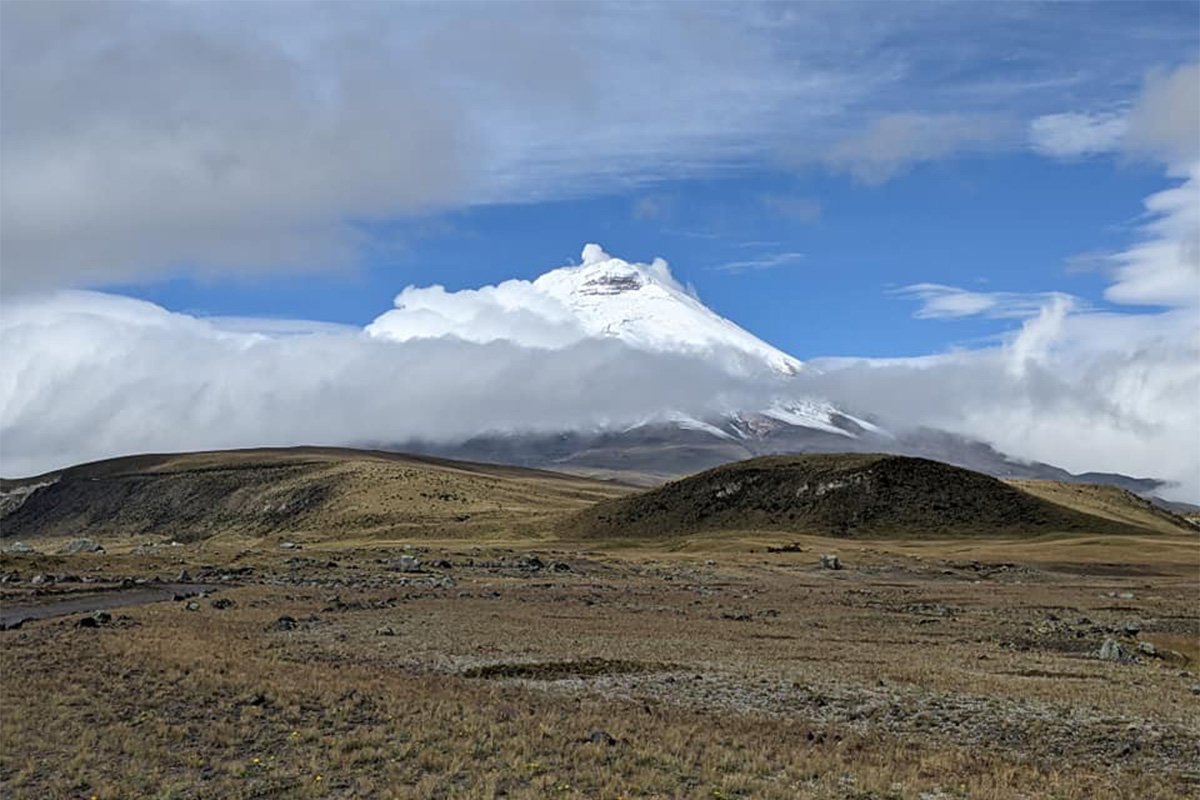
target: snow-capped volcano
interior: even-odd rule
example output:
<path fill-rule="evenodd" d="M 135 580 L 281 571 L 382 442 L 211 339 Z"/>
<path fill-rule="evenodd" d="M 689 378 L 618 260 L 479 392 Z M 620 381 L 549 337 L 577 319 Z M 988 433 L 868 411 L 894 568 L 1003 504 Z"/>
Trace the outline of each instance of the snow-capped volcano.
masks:
<path fill-rule="evenodd" d="M 779 429 L 800 428 L 851 438 L 874 427 L 817 398 L 799 398 L 786 389 L 787 380 L 806 369 L 803 363 L 707 308 L 696 296 L 673 277 L 664 259 L 638 264 L 608 255 L 598 244 L 587 244 L 582 251 L 580 264 L 553 269 L 532 281 L 512 280 L 478 289 L 447 292 L 442 286 L 405 288 L 395 299 L 395 308 L 379 317 L 366 329 L 370 336 L 403 341 L 426 338 L 453 337 L 481 343 L 503 340 L 530 347 L 559 349 L 587 339 L 613 338 L 634 349 L 659 353 L 682 353 L 710 359 L 734 375 L 779 378 L 783 395 L 757 409 L 731 408 L 711 419 L 696 420 L 668 407 L 636 423 L 715 431 L 725 439 L 749 440 L 778 435 Z"/>
<path fill-rule="evenodd" d="M 588 338 L 614 338 L 639 350 L 700 354 L 733 353 L 747 358 L 747 365 L 764 364 L 777 374 L 794 375 L 803 369 L 802 363 L 707 308 L 672 276 L 666 262 L 657 258 L 651 264 L 633 263 L 608 255 L 597 243 L 584 246 L 579 265 L 553 269 L 531 282 L 514 280 L 474 290 L 447 292 L 442 287 L 406 288 L 395 300 L 396 308 L 380 317 L 366 329 L 371 336 L 399 340 L 452 336 L 476 342 L 507 340 L 534 347 L 560 348 Z"/>
<path fill-rule="evenodd" d="M 580 265 L 556 269 L 537 278 L 532 284 L 534 288 L 557 300 L 570 310 L 589 336 L 614 337 L 636 348 L 659 351 L 685 351 L 702 352 L 719 348 L 734 350 L 764 361 L 774 370 L 786 374 L 795 374 L 803 368 L 801 362 L 765 342 L 734 323 L 713 312 L 673 278 L 666 262 L 659 258 L 648 264 L 631 263 L 609 255 L 598 244 L 588 244 L 583 248 Z"/>

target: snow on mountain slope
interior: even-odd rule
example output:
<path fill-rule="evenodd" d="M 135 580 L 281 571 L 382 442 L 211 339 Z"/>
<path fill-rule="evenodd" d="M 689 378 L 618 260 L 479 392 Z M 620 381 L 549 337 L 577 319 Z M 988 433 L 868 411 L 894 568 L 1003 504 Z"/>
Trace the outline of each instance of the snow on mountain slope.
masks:
<path fill-rule="evenodd" d="M 783 375 L 795 375 L 803 369 L 802 363 L 707 308 L 673 278 L 665 261 L 656 258 L 652 264 L 631 263 L 609 255 L 597 244 L 584 246 L 581 265 L 554 269 L 531 282 L 514 280 L 474 290 L 450 292 L 439 286 L 423 288 L 407 287 L 395 300 L 396 308 L 380 316 L 366 329 L 370 336 L 404 341 L 414 339 L 452 336 L 478 342 L 508 340 L 534 347 L 559 348 L 587 338 L 615 338 L 635 348 L 657 352 L 736 353 Z"/>
<path fill-rule="evenodd" d="M 637 348 L 660 351 L 703 351 L 721 347 L 736 350 L 766 362 L 774 371 L 794 375 L 803 368 L 800 361 L 773 347 L 737 325 L 711 311 L 674 279 L 665 260 L 655 259 L 650 265 L 630 263 L 607 254 L 598 244 L 588 244 L 583 248 L 581 265 L 556 269 L 541 276 L 532 283 L 536 289 L 556 299 L 570 310 L 590 336 L 612 336 Z"/>
<path fill-rule="evenodd" d="M 396 297 L 394 309 L 382 315 L 366 329 L 370 336 L 401 341 L 448 336 L 479 342 L 505 340 L 532 347 L 558 349 L 585 339 L 613 338 L 633 348 L 652 352 L 685 353 L 721 360 L 724 366 L 737 374 L 765 373 L 782 379 L 782 397 L 762 410 L 732 409 L 718 419 L 695 419 L 668 407 L 637 425 L 665 424 L 708 433 L 719 439 L 746 441 L 774 435 L 784 428 L 802 428 L 852 438 L 878 429 L 817 398 L 799 398 L 786 390 L 787 379 L 807 369 L 803 363 L 710 310 L 672 276 L 667 263 L 659 258 L 649 264 L 633 263 L 609 255 L 597 243 L 584 246 L 579 265 L 556 268 L 531 281 L 514 280 L 477 289 L 448 292 L 442 287 L 408 287 Z"/>

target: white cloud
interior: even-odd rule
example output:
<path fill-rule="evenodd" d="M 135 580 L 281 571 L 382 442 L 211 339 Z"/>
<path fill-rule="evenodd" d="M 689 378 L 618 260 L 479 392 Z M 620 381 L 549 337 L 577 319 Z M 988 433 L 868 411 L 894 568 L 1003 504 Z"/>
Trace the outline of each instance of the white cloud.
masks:
<path fill-rule="evenodd" d="M 1039 116 L 1030 123 L 1029 135 L 1031 147 L 1039 154 L 1057 158 L 1071 158 L 1112 152 L 1119 147 L 1126 133 L 1128 122 L 1122 114 L 1091 114 L 1070 112 Z"/>
<path fill-rule="evenodd" d="M 901 174 L 917 164 L 967 152 L 993 149 L 1005 135 L 1004 124 L 993 119 L 955 114 L 896 113 L 875 119 L 861 134 L 844 140 L 835 146 L 827 158 L 830 167 L 848 172 L 859 181 L 868 184 L 881 184 Z"/>
<path fill-rule="evenodd" d="M 1138 241 L 1120 251 L 1108 253 L 1087 253 L 1071 261 L 1108 268 L 1113 281 L 1104 294 L 1108 301 L 1121 304 L 1200 307 L 1200 62 L 1148 74 L 1127 115 L 1070 113 L 1045 116 L 1034 121 L 1031 130 L 1034 149 L 1051 156 L 1074 156 L 1113 151 L 1153 159 L 1166 165 L 1168 176 L 1182 180 L 1176 185 L 1152 195 L 1145 200 L 1146 213 L 1138 229 Z"/>
<path fill-rule="evenodd" d="M 425 288 L 407 287 L 394 300 L 396 308 L 381 315 L 366 328 L 367 335 L 399 341 L 448 336 L 479 343 L 503 340 L 531 347 L 557 347 L 584 339 L 587 334 L 570 311 L 556 299 L 536 289 L 530 281 L 510 280 L 496 286 L 450 292 L 439 286 Z"/>
<path fill-rule="evenodd" d="M 950 319 L 974 316 L 985 316 L 991 318 L 1012 318 L 1021 319 L 1036 315 L 1049 303 L 1063 301 L 1069 304 L 1075 302 L 1063 294 L 1055 293 L 978 292 L 937 283 L 918 283 L 895 290 L 895 294 L 919 299 L 922 303 L 915 313 L 916 318 L 931 319 Z"/>
<path fill-rule="evenodd" d="M 0 317 L 0 439 L 4 440 L 2 474 L 27 474 L 90 459 L 137 452 L 266 445 L 402 442 L 413 438 L 456 440 L 489 431 L 534 431 L 618 427 L 675 412 L 700 418 L 730 410 L 762 408 L 778 398 L 827 398 L 852 413 L 872 415 L 894 430 L 925 426 L 957 432 L 992 444 L 1015 457 L 1046 461 L 1075 471 L 1104 470 L 1174 480 L 1180 500 L 1200 497 L 1200 317 L 1184 307 L 1155 314 L 1128 314 L 1080 309 L 1066 295 L 1044 295 L 1035 311 L 1032 298 L 994 293 L 974 300 L 973 312 L 1024 321 L 995 346 L 908 359 L 843 359 L 809 362 L 814 368 L 786 378 L 733 352 L 662 353 L 638 349 L 590 331 L 586 335 L 526 281 L 475 290 L 407 289 L 397 297 L 397 308 L 380 316 L 367 332 L 270 321 L 256 330 L 252 320 L 202 320 L 130 298 L 87 292 L 61 292 L 8 300 Z"/>
<path fill-rule="evenodd" d="M 774 269 L 799 263 L 803 261 L 805 257 L 803 253 L 795 252 L 783 252 L 765 255 L 755 258 L 735 261 L 722 264 L 712 268 L 713 271 L 735 274 Z"/>
<path fill-rule="evenodd" d="M 1068 311 L 1065 301 L 1058 298 L 999 346 L 910 359 L 841 359 L 808 361 L 813 370 L 800 377 L 805 389 L 854 411 L 871 411 L 893 428 L 928 426 L 983 440 L 1011 455 L 1058 465 L 1073 471 L 1107 471 L 1172 480 L 1177 486 L 1163 494 L 1192 502 L 1200 501 L 1200 360 L 1200 318 L 1182 310 L 1149 315 Z"/>
<path fill-rule="evenodd" d="M 1200 159 L 1200 62 L 1180 67 L 1170 72 L 1157 71 L 1148 76 L 1138 99 L 1129 115 L 1129 130 L 1126 145 L 1130 150 L 1150 155 L 1158 158 L 1183 174 Z"/>
<path fill-rule="evenodd" d="M 1115 303 L 1189 307 L 1200 310 L 1200 160 L 1188 167 L 1188 177 L 1180 184 L 1150 196 L 1145 202 L 1149 218 L 1140 229 L 1141 239 L 1133 245 L 1107 257 L 1113 267 L 1114 283 L 1106 290 L 1105 297 Z"/>
<path fill-rule="evenodd" d="M 0 252 L 6 290 L 152 279 L 183 271 L 204 275 L 353 266 L 369 244 L 369 223 L 439 209 L 623 191 L 657 180 L 717 173 L 732 166 L 827 165 L 878 183 L 921 161 L 1020 143 L 1011 126 L 1085 96 L 1104 107 L 1128 95 L 1127 76 L 1194 50 L 1194 32 L 1160 8 L 1132 23 L 1118 6 L 1044 6 L 1015 12 L 1004 3 L 957 8 L 895 3 L 873 9 L 869 22 L 837 4 L 727 6 L 720 4 L 490 4 L 52 3 L 0 3 L 0 80 L 5 112 L 0 119 L 0 212 L 4 221 Z M 1132 139 L 1156 150 L 1183 142 L 1153 93 L 1134 117 L 1150 119 Z M 1055 57 L 1047 60 L 1022 45 L 1035 33 Z M 1182 84 L 1164 79 L 1162 96 L 1176 97 Z"/>
<path fill-rule="evenodd" d="M 0 439 L 4 440 L 2 474 L 28 474 L 91 459 L 138 452 L 306 443 L 335 444 L 466 438 L 487 431 L 542 431 L 627 425 L 672 409 L 698 417 L 732 408 L 762 407 L 781 380 L 764 366 L 760 374 L 724 371 L 718 353 L 692 356 L 641 351 L 611 339 L 586 339 L 547 350 L 501 340 L 479 343 L 448 336 L 398 341 L 341 331 L 280 335 L 231 331 L 209 321 L 167 311 L 151 303 L 105 294 L 73 291 L 26 297 L 5 303 L 0 323 L 4 368 L 0 373 Z M 502 301 L 477 295 L 463 300 L 502 315 Z"/>

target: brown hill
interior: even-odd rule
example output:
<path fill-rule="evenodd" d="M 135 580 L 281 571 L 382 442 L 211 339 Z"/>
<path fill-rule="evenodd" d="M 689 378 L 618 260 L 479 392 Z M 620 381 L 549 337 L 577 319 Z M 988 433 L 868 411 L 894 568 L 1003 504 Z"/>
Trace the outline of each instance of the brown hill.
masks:
<path fill-rule="evenodd" d="M 1184 516 L 1118 487 L 1109 485 L 1085 484 L 1046 480 L 1009 480 L 1010 484 L 1026 492 L 1056 504 L 1097 516 L 1164 533 L 1197 532 L 1200 528 Z"/>
<path fill-rule="evenodd" d="M 757 458 L 712 469 L 643 493 L 605 501 L 574 514 L 563 534 L 590 537 L 666 537 L 702 531 L 735 530 L 771 530 L 839 536 L 901 537 L 978 535 L 1027 535 L 1051 532 L 1144 533 L 1158 530 L 1137 519 L 1098 515 L 1057 504 L 986 475 L 926 459 L 881 454 L 816 454 Z"/>
<path fill-rule="evenodd" d="M 4 481 L 0 488 L 0 536 L 6 539 L 32 539 L 49 536 L 159 536 L 184 542 L 222 535 L 262 536 L 275 533 L 293 538 L 398 537 L 462 537 L 508 535 L 537 535 L 550 529 L 548 522 L 566 513 L 632 490 L 621 485 L 537 470 L 352 449 L 304 447 L 125 457 L 82 465 L 30 479 Z"/>

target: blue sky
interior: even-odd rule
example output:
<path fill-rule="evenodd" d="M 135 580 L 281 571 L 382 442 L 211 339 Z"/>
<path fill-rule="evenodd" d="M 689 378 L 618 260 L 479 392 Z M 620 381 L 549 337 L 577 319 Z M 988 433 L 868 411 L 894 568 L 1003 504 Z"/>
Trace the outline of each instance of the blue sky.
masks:
<path fill-rule="evenodd" d="M 663 257 L 710 308 L 817 368 L 787 387 L 901 427 L 932 426 L 980 439 L 1016 456 L 1074 468 L 1161 475 L 1179 483 L 1179 495 L 1200 500 L 1200 12 L 1196 2 L 581 3 L 183 2 L 50 3 L 0 3 L 0 434 L 5 475 L 125 452 L 244 445 L 449 438 L 485 431 L 627 424 L 677 410 L 700 416 L 768 400 L 779 386 L 725 371 L 713 353 L 667 352 L 572 337 L 534 354 L 515 335 L 482 342 L 437 335 L 383 342 L 369 328 L 407 285 L 447 287 L 423 298 L 496 331 L 516 331 L 540 314 L 539 331 L 560 329 L 562 309 L 524 284 L 504 296 L 526 298 L 529 307 L 505 308 L 490 287 L 574 262 L 589 241 L 630 262 Z"/>
<path fill-rule="evenodd" d="M 406 285 L 440 284 L 454 291 L 516 278 L 531 279 L 553 267 L 577 262 L 582 244 L 594 240 L 619 257 L 645 262 L 662 255 L 711 308 L 801 359 L 822 356 L 913 356 L 956 346 L 978 346 L 1011 326 L 1011 320 L 972 318 L 946 321 L 914 318 L 919 303 L 891 290 L 926 280 L 984 291 L 1034 292 L 1063 291 L 1105 308 L 1103 272 L 1073 265 L 1073 256 L 1120 247 L 1131 238 L 1145 196 L 1164 184 L 1161 169 L 1141 163 L 1119 164 L 1108 158 L 1056 162 L 1023 152 L 922 165 L 882 186 L 864 186 L 845 176 L 818 172 L 757 171 L 734 177 L 669 181 L 620 193 L 553 202 L 486 206 L 370 227 L 372 241 L 363 264 L 334 274 L 211 280 L 188 279 L 118 287 L 119 291 L 200 315 L 292 317 L 364 326 L 390 306 L 390 298 Z M 777 210 L 771 200 L 792 204 Z"/>

